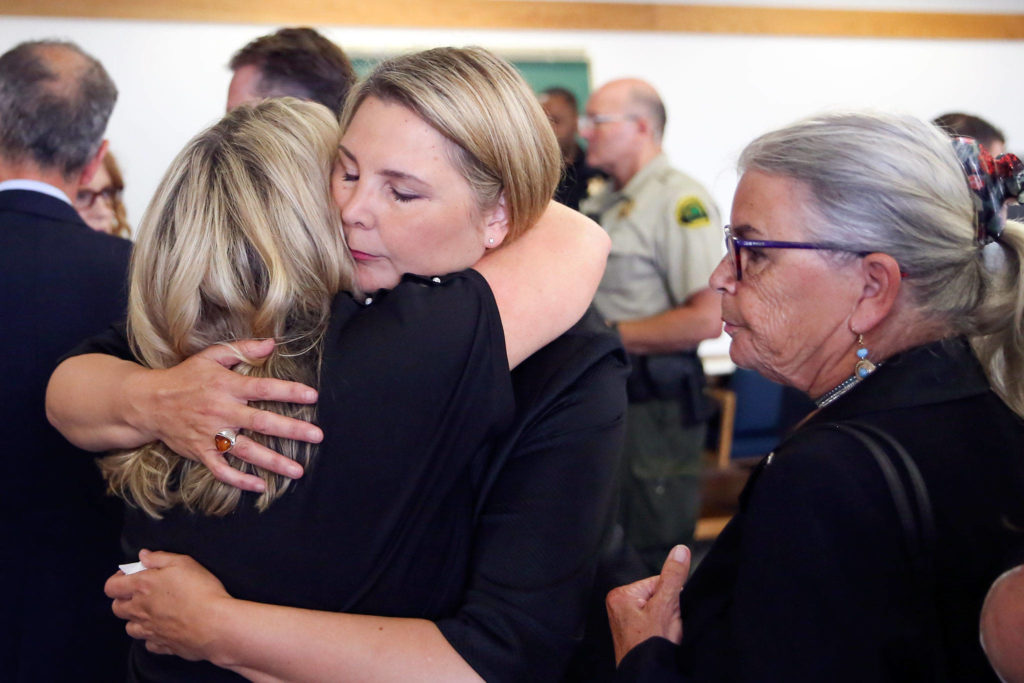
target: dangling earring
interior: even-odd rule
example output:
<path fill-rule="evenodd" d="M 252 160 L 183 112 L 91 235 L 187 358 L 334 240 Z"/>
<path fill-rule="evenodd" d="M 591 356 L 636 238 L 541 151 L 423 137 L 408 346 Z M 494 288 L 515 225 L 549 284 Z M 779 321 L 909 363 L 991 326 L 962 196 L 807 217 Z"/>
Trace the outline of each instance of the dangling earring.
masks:
<path fill-rule="evenodd" d="M 855 364 L 855 375 L 862 380 L 875 371 L 876 366 L 872 361 L 868 359 L 869 350 L 865 347 L 862 333 L 858 335 L 858 340 L 857 342 L 859 347 L 855 353 L 860 360 Z"/>

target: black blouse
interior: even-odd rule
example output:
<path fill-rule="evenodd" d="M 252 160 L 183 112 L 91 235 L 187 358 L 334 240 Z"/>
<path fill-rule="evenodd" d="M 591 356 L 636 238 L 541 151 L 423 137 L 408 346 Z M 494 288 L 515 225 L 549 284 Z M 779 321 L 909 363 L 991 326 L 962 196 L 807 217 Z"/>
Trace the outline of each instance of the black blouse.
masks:
<path fill-rule="evenodd" d="M 992 391 L 966 340 L 950 338 L 896 355 L 837 402 L 818 412 L 759 466 L 742 496 L 740 512 L 726 528 L 680 594 L 685 636 L 681 648 L 657 637 L 635 647 L 620 664 L 617 681 L 996 681 L 979 645 L 978 622 L 983 599 L 994 578 L 1024 557 L 1024 423 Z M 878 465 L 862 445 L 845 434 L 808 427 L 853 419 L 882 428 L 902 444 L 922 473 L 934 513 L 937 536 L 928 577 L 912 564 L 893 498 Z"/>
<path fill-rule="evenodd" d="M 132 510 L 124 535 L 127 556 L 133 560 L 141 547 L 188 553 L 217 576 L 235 598 L 329 611 L 433 619 L 456 650 L 487 680 L 557 679 L 581 635 L 585 604 L 614 495 L 614 477 L 622 431 L 626 362 L 617 339 L 592 315 L 509 374 L 500 319 L 485 280 L 472 270 L 438 280 L 408 276 L 393 291 L 380 293 L 365 308 L 343 295 L 337 299 L 325 348 L 317 416 L 326 436 L 309 471 L 263 514 L 252 508 L 253 494 L 245 493 L 237 511 L 223 518 L 190 514 L 176 508 L 159 521 Z M 234 674 L 208 664 L 149 654 L 139 642 L 133 649 L 131 665 L 137 680 L 238 680 Z M 79 348 L 77 353 L 102 352 L 127 357 L 124 341 L 107 338 Z"/>

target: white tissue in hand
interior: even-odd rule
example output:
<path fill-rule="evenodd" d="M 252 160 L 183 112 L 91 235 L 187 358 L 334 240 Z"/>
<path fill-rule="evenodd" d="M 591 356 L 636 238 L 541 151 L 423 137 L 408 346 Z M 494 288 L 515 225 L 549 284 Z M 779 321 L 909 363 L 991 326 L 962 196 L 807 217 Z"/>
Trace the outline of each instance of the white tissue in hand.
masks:
<path fill-rule="evenodd" d="M 119 565 L 119 569 L 126 575 L 132 574 L 147 569 L 143 565 L 141 561 L 131 563 Z"/>

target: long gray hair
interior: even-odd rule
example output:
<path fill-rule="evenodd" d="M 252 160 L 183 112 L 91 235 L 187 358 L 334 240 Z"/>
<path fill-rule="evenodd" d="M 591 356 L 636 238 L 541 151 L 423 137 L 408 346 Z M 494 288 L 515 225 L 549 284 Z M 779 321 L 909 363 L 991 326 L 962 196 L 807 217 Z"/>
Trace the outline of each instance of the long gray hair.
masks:
<path fill-rule="evenodd" d="M 1016 413 L 1024 417 L 1024 290 L 1021 276 L 1024 263 L 1024 226 L 1010 222 L 997 245 L 983 250 L 976 240 L 973 204 L 965 176 L 953 150 L 949 137 L 936 127 L 911 116 L 858 112 L 816 115 L 753 140 L 740 156 L 740 171 L 751 170 L 788 177 L 804 183 L 812 190 L 811 220 L 806 228 L 812 239 L 838 244 L 860 251 L 883 252 L 895 258 L 908 275 L 905 284 L 912 304 L 919 313 L 954 333 L 968 337 L 995 390 Z M 995 250 L 997 258 L 985 258 Z"/>

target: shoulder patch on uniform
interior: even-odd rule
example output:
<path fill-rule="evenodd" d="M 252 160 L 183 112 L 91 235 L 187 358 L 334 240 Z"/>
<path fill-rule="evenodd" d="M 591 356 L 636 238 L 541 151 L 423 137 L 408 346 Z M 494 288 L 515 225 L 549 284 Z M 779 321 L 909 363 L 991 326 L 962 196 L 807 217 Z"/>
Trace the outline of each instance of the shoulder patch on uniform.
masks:
<path fill-rule="evenodd" d="M 710 223 L 709 215 L 707 210 L 700 200 L 695 197 L 687 197 L 679 201 L 676 206 L 675 215 L 678 224 L 682 227 L 692 228 L 704 226 Z"/>

